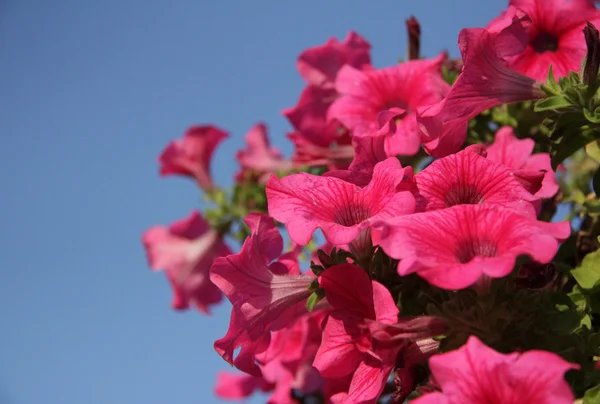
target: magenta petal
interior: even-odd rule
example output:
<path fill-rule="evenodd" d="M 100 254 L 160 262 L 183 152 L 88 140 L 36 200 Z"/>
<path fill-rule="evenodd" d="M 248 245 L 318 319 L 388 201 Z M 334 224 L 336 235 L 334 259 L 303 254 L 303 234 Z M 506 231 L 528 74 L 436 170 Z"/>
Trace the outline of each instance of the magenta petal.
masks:
<path fill-rule="evenodd" d="M 218 372 L 216 384 L 214 391 L 216 396 L 223 399 L 240 399 L 248 397 L 257 390 L 267 391 L 271 390 L 273 386 L 260 377 L 250 376 L 250 375 L 225 372 Z"/>
<path fill-rule="evenodd" d="M 433 356 L 428 362 L 434 378 L 440 386 L 444 397 L 451 403 L 467 403 L 477 404 L 500 403 L 523 404 L 535 403 L 546 404 L 571 404 L 575 398 L 564 378 L 564 373 L 570 369 L 577 369 L 579 366 L 567 362 L 554 353 L 542 351 L 528 351 L 523 353 L 501 354 L 488 347 L 472 336 L 465 345 L 457 350 Z M 429 402 L 418 399 L 418 403 Z"/>
<path fill-rule="evenodd" d="M 533 204 L 536 200 L 513 175 L 510 170 L 501 164 L 493 162 L 473 152 L 472 147 L 435 161 L 414 177 L 418 192 L 416 197 L 419 210 L 437 210 L 461 204 L 493 204 L 518 210 L 531 217 L 536 217 L 536 211 Z"/>
<path fill-rule="evenodd" d="M 308 289 L 314 279 L 310 276 L 298 275 L 278 275 L 272 272 L 265 261 L 265 256 L 274 253 L 264 243 L 275 238 L 271 233 L 273 229 L 272 220 L 270 225 L 263 223 L 259 214 L 252 214 L 247 222 L 257 233 L 246 239 L 239 253 L 215 260 L 210 272 L 210 278 L 228 298 L 233 306 L 230 324 L 226 336 L 215 342 L 215 348 L 220 355 L 230 363 L 234 363 L 239 369 L 251 374 L 260 375 L 260 371 L 254 363 L 255 354 L 265 351 L 269 342 L 269 331 L 286 326 L 300 313 L 306 313 L 305 301 L 312 292 Z M 243 348 L 237 358 L 233 361 L 233 351 L 239 347 Z M 267 235 L 260 234 L 264 230 Z"/>
<path fill-rule="evenodd" d="M 162 176 L 177 174 L 187 176 L 194 178 L 200 187 L 205 190 L 211 189 L 213 185 L 210 173 L 210 164 L 213 152 L 216 148 L 229 134 L 214 126 L 195 126 L 188 129 L 182 140 L 175 140 L 168 145 L 159 157 L 160 166 L 160 172 Z"/>
<path fill-rule="evenodd" d="M 533 218 L 529 218 L 515 211 L 494 205 L 458 205 L 450 208 L 401 217 L 387 224 L 379 223 L 374 225 L 373 241 L 378 244 L 392 257 L 401 260 L 398 266 L 399 275 L 404 275 L 415 272 L 440 288 L 451 289 L 461 289 L 474 283 L 484 274 L 496 278 L 508 275 L 511 271 L 517 256 L 527 254 L 540 263 L 550 263 L 558 248 L 558 243 L 570 235 L 570 226 L 568 222 L 556 223 L 539 222 Z"/>
<path fill-rule="evenodd" d="M 313 366 L 318 369 L 322 376 L 328 378 L 333 378 L 342 377 L 351 374 L 361 362 L 364 354 L 359 350 L 355 346 L 352 342 L 353 336 L 347 332 L 345 322 L 342 320 L 330 315 L 325 321 L 325 325 L 323 333 L 323 339 L 315 358 Z"/>
<path fill-rule="evenodd" d="M 333 38 L 327 41 L 326 44 L 305 50 L 298 58 L 297 67 L 300 74 L 309 84 L 326 88 L 332 88 L 338 72 L 343 65 L 349 65 L 361 69 L 366 68 L 370 66 L 370 44 L 356 33 L 351 31 L 342 44 Z"/>
<path fill-rule="evenodd" d="M 463 70 L 446 97 L 438 104 L 421 109 L 417 118 L 427 140 L 426 149 L 429 153 L 437 157 L 456 152 L 464 140 L 467 121 L 487 109 L 502 104 L 537 99 L 543 97 L 539 82 L 511 70 L 504 59 L 508 49 L 523 41 L 527 34 L 526 27 L 529 18 L 521 12 L 513 12 L 512 24 L 497 33 L 482 29 L 463 29 L 459 36 L 459 45 L 463 59 Z M 440 137 L 439 143 L 433 142 Z"/>
<path fill-rule="evenodd" d="M 172 307 L 179 310 L 187 309 L 192 304 L 202 312 L 208 314 L 210 306 L 220 302 L 222 295 L 216 286 L 209 280 L 209 270 L 214 260 L 218 257 L 228 255 L 232 253 L 215 230 L 210 229 L 208 223 L 202 218 L 198 212 L 194 211 L 186 218 L 175 222 L 168 227 L 156 226 L 149 229 L 143 235 L 142 240 L 145 247 L 150 267 L 155 270 L 163 269 L 166 273 L 174 293 Z"/>
<path fill-rule="evenodd" d="M 393 362 L 382 364 L 375 361 L 365 361 L 360 364 L 354 373 L 345 403 L 375 403 L 383 390 L 393 367 Z"/>
<path fill-rule="evenodd" d="M 251 213 L 243 220 L 249 227 L 252 234 L 259 238 L 257 245 L 258 246 L 266 264 L 268 264 L 279 256 L 280 256 L 283 250 L 283 240 L 272 218 L 264 214 L 254 212 L 256 213 Z"/>
<path fill-rule="evenodd" d="M 540 198 L 548 198 L 553 196 L 557 193 L 559 188 L 555 178 L 555 174 L 551 166 L 550 157 L 548 153 L 531 154 L 534 147 L 534 143 L 532 139 L 517 139 L 512 128 L 508 127 L 503 127 L 498 130 L 493 144 L 487 147 L 487 159 L 503 164 L 514 172 L 515 178 L 521 182 L 528 190 L 531 193 Z"/>
<path fill-rule="evenodd" d="M 440 69 L 445 56 L 442 54 L 435 58 L 427 60 L 415 60 L 378 70 L 360 71 L 348 66 L 342 68 L 336 80 L 336 89 L 341 96 L 333 103 L 328 112 L 328 118 L 338 120 L 353 132 L 353 136 L 359 136 L 373 134 L 383 127 L 383 134 L 389 137 L 385 149 L 390 156 L 398 154 L 413 155 L 420 149 L 420 132 L 415 121 L 415 114 L 418 108 L 439 102 L 448 93 L 448 85 L 442 80 Z"/>
<path fill-rule="evenodd" d="M 306 245 L 311 239 L 316 228 L 321 228 L 327 241 L 335 245 L 343 246 L 351 242 L 358 236 L 360 231 L 368 229 L 373 220 L 378 220 L 414 212 L 414 197 L 408 192 L 397 192 L 396 188 L 403 179 L 405 170 L 400 165 L 397 159 L 391 158 L 376 165 L 371 182 L 363 189 L 355 185 L 333 177 L 317 176 L 303 173 L 289 176 L 279 179 L 273 176 L 267 184 L 266 191 L 270 215 L 285 224 L 291 239 L 301 245 Z"/>

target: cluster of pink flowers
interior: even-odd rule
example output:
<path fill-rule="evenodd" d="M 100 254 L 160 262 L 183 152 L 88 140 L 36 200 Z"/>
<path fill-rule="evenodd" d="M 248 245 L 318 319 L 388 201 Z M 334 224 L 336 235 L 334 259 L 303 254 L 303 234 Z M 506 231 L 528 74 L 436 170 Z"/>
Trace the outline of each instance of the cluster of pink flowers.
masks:
<path fill-rule="evenodd" d="M 443 340 L 455 331 L 443 316 L 424 312 L 403 314 L 398 286 L 407 279 L 450 297 L 471 290 L 484 299 L 494 293 L 492 284 L 515 273 L 523 256 L 538 264 L 551 264 L 562 242 L 572 234 L 570 222 L 549 222 L 540 218 L 545 202 L 560 193 L 548 152 L 535 152 L 535 141 L 507 126 L 495 129 L 491 143 L 467 142 L 469 122 L 485 111 L 503 104 L 545 99 L 543 85 L 550 67 L 557 78 L 579 71 L 587 50 L 582 30 L 587 21 L 600 23 L 600 13 L 590 0 L 511 0 L 508 9 L 485 28 L 462 29 L 458 41 L 462 61 L 450 60 L 445 52 L 431 59 L 414 59 L 380 69 L 371 66 L 370 43 L 353 31 L 341 42 L 335 39 L 300 53 L 296 66 L 306 85 L 295 107 L 283 110 L 293 129 L 288 135 L 295 148 L 290 160 L 270 145 L 265 124 L 258 124 L 246 134 L 246 148 L 235 155 L 241 167 L 236 179 L 238 186 L 252 186 L 265 193 L 267 209 L 248 206 L 243 222 L 250 232 L 237 254 L 225 242 L 230 227 L 211 224 L 197 211 L 167 227 L 155 226 L 144 233 L 143 239 L 151 269 L 164 270 L 173 289 L 173 308 L 180 310 L 192 306 L 205 313 L 224 296 L 233 304 L 228 331 L 213 345 L 219 355 L 242 373 L 220 373 L 215 391 L 222 399 L 241 399 L 259 390 L 270 393 L 269 404 L 295 403 L 298 397 L 313 397 L 324 403 L 373 403 L 388 394 L 394 403 L 402 403 L 412 392 L 421 393 L 414 403 L 510 403 L 571 404 L 575 397 L 564 376 L 567 371 L 581 367 L 543 349 L 523 350 L 520 345 L 496 352 L 485 331 L 468 334 L 458 346 L 446 351 Z M 213 125 L 191 127 L 181 140 L 171 142 L 159 157 L 161 174 L 190 176 L 209 197 L 219 191 L 210 174 L 212 152 L 229 134 Z M 312 253 L 311 269 L 303 269 L 302 254 Z M 452 83 L 441 72 L 450 68 L 459 74 Z M 317 229 L 326 242 L 314 252 Z M 280 231 L 286 230 L 292 244 L 286 249 Z M 418 376 L 428 362 L 429 374 Z"/>

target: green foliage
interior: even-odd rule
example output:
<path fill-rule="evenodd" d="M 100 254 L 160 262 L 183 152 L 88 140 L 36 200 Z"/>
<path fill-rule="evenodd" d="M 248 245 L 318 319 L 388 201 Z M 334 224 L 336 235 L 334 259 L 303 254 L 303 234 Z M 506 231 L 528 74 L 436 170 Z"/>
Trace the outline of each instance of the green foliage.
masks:
<path fill-rule="evenodd" d="M 584 289 L 591 289 L 600 285 L 600 250 L 598 250 L 585 256 L 580 266 L 572 270 L 571 273 L 579 285 Z"/>

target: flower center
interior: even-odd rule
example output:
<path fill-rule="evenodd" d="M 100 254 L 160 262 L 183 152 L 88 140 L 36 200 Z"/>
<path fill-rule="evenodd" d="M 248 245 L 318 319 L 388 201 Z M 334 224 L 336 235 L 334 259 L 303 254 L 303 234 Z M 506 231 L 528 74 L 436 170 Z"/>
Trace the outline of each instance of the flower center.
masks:
<path fill-rule="evenodd" d="M 541 33 L 534 37 L 531 43 L 532 48 L 534 49 L 536 53 L 553 52 L 557 51 L 558 47 L 558 38 L 551 34 L 545 32 L 541 32 Z"/>
<path fill-rule="evenodd" d="M 444 196 L 444 201 L 447 207 L 462 204 L 479 204 L 483 202 L 483 196 L 477 187 L 470 185 L 458 183 L 454 183 L 448 190 Z"/>
<path fill-rule="evenodd" d="M 400 115 L 395 119 L 400 120 L 402 119 L 408 114 L 409 110 L 409 106 L 404 100 L 400 99 L 393 99 L 391 100 L 387 100 L 383 105 L 380 110 L 388 110 L 394 108 L 399 108 L 405 111 L 403 114 Z"/>
<path fill-rule="evenodd" d="M 334 218 L 334 222 L 344 226 L 351 226 L 356 225 L 362 222 L 367 219 L 371 216 L 370 212 L 368 208 L 357 203 L 350 203 L 343 206 L 339 206 L 336 210 L 336 213 Z"/>
<path fill-rule="evenodd" d="M 478 257 L 493 257 L 497 255 L 497 249 L 495 244 L 487 240 L 471 239 L 469 240 L 465 240 L 459 244 L 455 252 L 455 256 L 460 263 L 466 263 L 470 262 L 473 258 Z"/>

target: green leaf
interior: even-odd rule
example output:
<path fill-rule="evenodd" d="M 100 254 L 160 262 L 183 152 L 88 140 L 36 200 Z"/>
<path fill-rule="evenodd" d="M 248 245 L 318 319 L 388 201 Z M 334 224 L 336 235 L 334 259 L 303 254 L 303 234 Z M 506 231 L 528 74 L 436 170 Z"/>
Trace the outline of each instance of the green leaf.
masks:
<path fill-rule="evenodd" d="M 322 289 L 316 289 L 309 297 L 307 300 L 306 306 L 308 311 L 312 312 L 316 304 L 325 297 L 324 290 Z"/>
<path fill-rule="evenodd" d="M 568 295 L 575 305 L 578 312 L 582 313 L 586 311 L 585 310 L 587 305 L 587 300 L 585 296 L 579 289 L 576 285 L 573 290 L 574 291 L 568 294 Z"/>
<path fill-rule="evenodd" d="M 600 163 L 600 141 L 597 140 L 590 143 L 589 143 L 585 146 L 585 150 L 588 156 L 593 159 L 597 162 Z"/>
<path fill-rule="evenodd" d="M 542 84 L 542 90 L 544 91 L 549 95 L 559 95 L 560 93 L 560 87 L 555 78 L 553 73 L 553 69 L 552 65 L 550 65 L 547 77 L 546 82 L 543 86 Z"/>
<path fill-rule="evenodd" d="M 540 112 L 544 111 L 555 110 L 572 107 L 573 105 L 571 101 L 562 96 L 558 95 L 554 96 L 540 100 L 535 104 L 534 109 L 535 112 Z"/>
<path fill-rule="evenodd" d="M 600 385 L 599 385 L 587 390 L 583 398 L 583 404 L 600 404 Z"/>
<path fill-rule="evenodd" d="M 583 113 L 586 119 L 590 122 L 596 124 L 600 123 L 600 116 L 597 109 L 593 112 L 589 111 L 588 109 L 584 108 L 583 111 Z"/>
<path fill-rule="evenodd" d="M 600 280 L 600 250 L 598 250 L 585 256 L 580 266 L 572 270 L 571 273 L 579 285 L 584 289 L 592 289 Z"/>
<path fill-rule="evenodd" d="M 600 214 L 600 199 L 594 199 L 592 200 L 587 200 L 582 204 L 585 208 L 587 213 L 591 215 L 596 215 Z"/>

